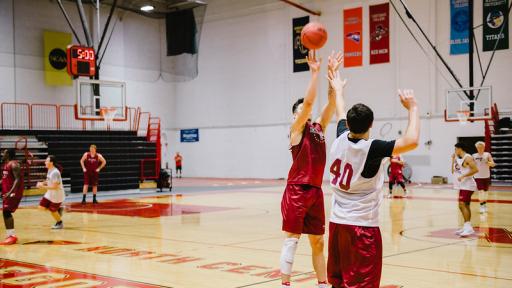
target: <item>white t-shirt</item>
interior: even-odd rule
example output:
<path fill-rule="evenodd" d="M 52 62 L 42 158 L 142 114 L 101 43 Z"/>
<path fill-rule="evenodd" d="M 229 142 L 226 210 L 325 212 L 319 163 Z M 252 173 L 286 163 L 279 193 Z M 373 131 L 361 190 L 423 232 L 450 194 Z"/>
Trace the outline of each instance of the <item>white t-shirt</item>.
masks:
<path fill-rule="evenodd" d="M 460 183 L 457 178 L 461 176 L 465 175 L 470 172 L 471 168 L 468 164 L 465 168 L 463 165 L 467 158 L 472 156 L 468 154 L 465 154 L 462 158 L 456 157 L 456 160 L 454 164 L 454 189 L 459 190 L 476 191 L 477 189 L 476 183 L 473 177 L 465 177 Z"/>
<path fill-rule="evenodd" d="M 57 168 L 53 167 L 55 168 L 48 170 L 46 182 L 47 180 L 48 186 L 52 186 L 55 183 L 60 183 L 57 189 L 48 189 L 44 196 L 47 199 L 54 203 L 60 203 L 64 202 L 65 196 L 64 188 L 63 187 L 62 180 L 60 172 Z"/>
<path fill-rule="evenodd" d="M 481 156 L 478 152 L 472 155 L 476 163 L 479 172 L 473 176 L 475 177 L 473 178 L 482 179 L 490 178 L 490 169 L 488 163 L 491 157 L 490 153 L 486 152 L 484 152 Z"/>
<path fill-rule="evenodd" d="M 348 132 L 345 132 L 336 139 L 331 147 L 330 156 L 331 169 L 330 178 L 331 186 L 334 192 L 333 197 L 330 221 L 334 223 L 360 226 L 373 227 L 379 226 L 379 208 L 383 199 L 383 194 L 382 189 L 385 177 L 383 166 L 381 161 L 379 170 L 373 178 L 364 178 L 362 175 L 373 139 L 367 140 L 360 139 L 356 144 L 348 139 Z"/>

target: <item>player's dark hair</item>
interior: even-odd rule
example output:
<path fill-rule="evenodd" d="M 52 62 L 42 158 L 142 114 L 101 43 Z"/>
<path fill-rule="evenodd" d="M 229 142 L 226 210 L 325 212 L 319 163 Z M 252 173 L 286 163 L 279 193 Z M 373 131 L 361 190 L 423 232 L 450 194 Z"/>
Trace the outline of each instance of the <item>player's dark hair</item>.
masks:
<path fill-rule="evenodd" d="M 350 132 L 357 134 L 361 134 L 368 131 L 372 125 L 374 118 L 373 111 L 367 106 L 363 104 L 359 103 L 354 105 L 347 113 L 347 123 L 349 127 Z"/>
<path fill-rule="evenodd" d="M 293 105 L 292 110 L 292 114 L 295 114 L 297 110 L 298 106 L 304 102 L 304 98 L 301 98 L 297 100 Z"/>
<path fill-rule="evenodd" d="M 10 160 L 14 160 L 16 156 L 16 150 L 13 148 L 9 148 L 7 149 L 7 153 L 8 155 Z"/>
<path fill-rule="evenodd" d="M 50 162 L 54 164 L 55 166 L 56 164 L 56 156 L 52 155 L 50 155 L 48 156 L 49 162 Z"/>
<path fill-rule="evenodd" d="M 464 151 L 465 152 L 469 151 L 468 150 L 467 145 L 465 143 L 461 142 L 457 142 L 454 146 L 457 148 L 458 148 Z"/>

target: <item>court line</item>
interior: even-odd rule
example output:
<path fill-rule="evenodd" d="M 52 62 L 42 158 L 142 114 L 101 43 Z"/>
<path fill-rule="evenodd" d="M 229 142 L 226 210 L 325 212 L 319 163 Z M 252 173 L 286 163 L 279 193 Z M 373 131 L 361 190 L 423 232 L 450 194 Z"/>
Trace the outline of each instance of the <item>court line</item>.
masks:
<path fill-rule="evenodd" d="M 383 265 L 401 267 L 405 268 L 409 268 L 419 270 L 438 272 L 461 275 L 478 277 L 485 278 L 496 279 L 501 280 L 512 281 L 512 278 L 506 278 L 491 276 L 489 276 L 477 274 L 462 272 L 449 271 L 445 270 L 427 268 L 415 267 L 403 265 L 395 264 L 389 264 L 383 263 Z"/>

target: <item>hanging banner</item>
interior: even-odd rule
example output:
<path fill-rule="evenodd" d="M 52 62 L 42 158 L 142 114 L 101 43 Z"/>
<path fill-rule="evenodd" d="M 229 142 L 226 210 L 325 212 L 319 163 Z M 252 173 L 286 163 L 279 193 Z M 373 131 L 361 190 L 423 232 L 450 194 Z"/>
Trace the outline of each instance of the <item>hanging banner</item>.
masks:
<path fill-rule="evenodd" d="M 45 81 L 47 85 L 54 86 L 69 86 L 73 85 L 71 77 L 67 74 L 67 57 L 66 52 L 67 46 L 71 44 L 72 38 L 71 33 L 48 31 L 44 31 L 43 35 L 44 47 L 44 65 Z"/>
<path fill-rule="evenodd" d="M 469 4 L 468 0 L 450 0 L 451 25 L 450 40 L 450 54 L 452 55 L 465 54 L 469 53 Z"/>
<path fill-rule="evenodd" d="M 371 5 L 369 8 L 370 15 L 369 19 L 370 23 L 369 25 L 370 29 L 370 64 L 389 63 L 390 61 L 390 56 L 389 25 L 389 3 L 385 3 L 377 5 Z"/>
<path fill-rule="evenodd" d="M 483 51 L 493 51 L 496 46 L 497 50 L 509 49 L 508 8 L 508 0 L 483 0 Z"/>
<path fill-rule="evenodd" d="M 358 7 L 356 8 L 346 9 L 343 11 L 344 21 L 344 67 L 351 67 L 362 66 L 363 57 L 362 56 L 362 49 L 363 45 L 362 36 L 362 7 Z"/>
<path fill-rule="evenodd" d="M 304 26 L 309 23 L 309 15 L 304 17 L 296 18 L 293 19 L 293 34 L 292 32 L 293 40 L 293 59 L 294 63 L 293 67 L 293 71 L 296 72 L 308 71 L 309 69 L 307 62 L 306 56 L 308 55 L 308 49 L 302 45 L 301 38 L 301 32 Z"/>

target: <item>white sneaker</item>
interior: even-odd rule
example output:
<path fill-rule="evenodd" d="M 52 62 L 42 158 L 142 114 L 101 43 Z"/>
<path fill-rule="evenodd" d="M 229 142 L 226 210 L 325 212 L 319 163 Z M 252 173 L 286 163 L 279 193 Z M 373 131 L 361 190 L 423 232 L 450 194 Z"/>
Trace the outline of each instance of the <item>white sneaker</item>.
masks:
<path fill-rule="evenodd" d="M 63 229 L 63 222 L 61 222 L 59 223 L 57 225 L 57 223 L 50 228 L 52 229 Z"/>
<path fill-rule="evenodd" d="M 462 228 L 459 229 L 454 232 L 455 235 L 459 235 L 465 230 L 463 226 Z"/>
<path fill-rule="evenodd" d="M 403 196 L 403 198 L 407 198 L 408 196 L 408 195 L 407 191 L 404 191 Z"/>
<path fill-rule="evenodd" d="M 480 205 L 480 213 L 482 214 L 486 212 L 486 208 L 485 205 Z"/>
<path fill-rule="evenodd" d="M 393 198 L 393 197 L 392 193 L 389 193 L 387 197 L 389 199 Z"/>
<path fill-rule="evenodd" d="M 471 235 L 475 233 L 474 229 L 472 228 L 474 227 L 468 226 L 470 227 L 466 227 L 459 235 L 459 236 L 463 237 Z"/>

